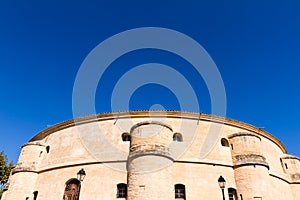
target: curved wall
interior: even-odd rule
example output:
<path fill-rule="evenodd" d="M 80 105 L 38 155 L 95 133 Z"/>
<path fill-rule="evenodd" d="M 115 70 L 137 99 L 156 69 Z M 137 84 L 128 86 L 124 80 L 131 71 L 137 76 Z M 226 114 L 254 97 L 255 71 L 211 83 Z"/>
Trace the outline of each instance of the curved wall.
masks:
<path fill-rule="evenodd" d="M 76 177 L 76 173 L 83 167 L 87 174 L 81 184 L 80 199 L 120 199 L 123 195 L 118 192 L 117 185 L 121 183 L 127 184 L 127 199 L 175 199 L 175 193 L 180 196 L 182 191 L 175 190 L 174 185 L 179 184 L 185 185 L 185 199 L 221 199 L 222 194 L 217 181 L 221 174 L 226 180 L 225 197 L 229 199 L 228 188 L 236 189 L 238 199 L 246 200 L 251 199 L 299 199 L 300 189 L 300 160 L 296 157 L 288 155 L 282 143 L 269 133 L 248 124 L 229 119 L 203 114 L 169 111 L 165 112 L 151 111 L 151 115 L 146 111 L 133 111 L 135 112 L 108 113 L 76 119 L 60 123 L 41 132 L 32 138 L 27 144 L 23 145 L 19 160 L 11 175 L 9 187 L 4 196 L 4 200 L 15 199 L 34 199 L 34 192 L 38 192 L 38 199 L 62 199 L 67 181 Z M 130 134 L 130 141 L 123 141 L 122 134 Z M 180 134 L 182 141 L 173 141 L 174 134 Z"/>

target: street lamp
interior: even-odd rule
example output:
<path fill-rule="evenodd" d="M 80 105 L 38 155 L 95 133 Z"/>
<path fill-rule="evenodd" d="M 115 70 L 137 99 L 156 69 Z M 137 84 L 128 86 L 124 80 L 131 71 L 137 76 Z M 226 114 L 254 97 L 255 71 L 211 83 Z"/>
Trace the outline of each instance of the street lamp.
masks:
<path fill-rule="evenodd" d="M 79 200 L 80 191 L 81 187 L 81 183 L 84 179 L 86 175 L 85 171 L 82 167 L 82 169 L 78 171 L 77 176 L 78 181 L 79 179 L 78 192 L 76 200 Z"/>
<path fill-rule="evenodd" d="M 225 180 L 221 175 L 218 179 L 218 183 L 222 191 L 223 200 L 225 200 L 224 190 L 226 182 Z"/>

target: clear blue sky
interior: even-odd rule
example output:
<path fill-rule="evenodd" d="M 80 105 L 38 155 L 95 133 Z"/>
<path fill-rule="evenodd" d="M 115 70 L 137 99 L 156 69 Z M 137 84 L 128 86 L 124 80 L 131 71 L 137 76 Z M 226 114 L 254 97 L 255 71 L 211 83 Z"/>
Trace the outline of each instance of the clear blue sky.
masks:
<path fill-rule="evenodd" d="M 5 151 L 10 160 L 17 160 L 20 150 L 20 146 L 40 131 L 52 125 L 72 118 L 72 90 L 77 71 L 85 58 L 93 48 L 110 36 L 129 29 L 140 27 L 163 27 L 179 31 L 191 37 L 203 46 L 213 59 L 221 74 L 225 86 L 227 98 L 227 116 L 265 129 L 280 139 L 285 145 L 289 153 L 300 156 L 300 117 L 300 96 L 299 92 L 300 78 L 300 3 L 295 0 L 280 1 L 276 0 L 260 1 L 170 1 L 109 1 L 105 2 L 95 1 L 30 1 L 2 0 L 0 4 L 0 130 L 0 149 Z M 126 55 L 116 61 L 105 79 L 106 89 L 95 96 L 97 112 L 110 111 L 110 95 L 117 79 L 133 65 L 151 62 L 160 62 L 170 66 L 185 65 L 184 61 L 169 53 L 157 50 L 145 50 Z M 154 104 L 162 104 L 167 109 L 179 109 L 175 96 L 167 88 L 153 84 L 139 88 L 131 98 L 130 109 L 147 109 Z M 201 103 L 201 112 L 210 113 L 210 102 L 206 87 L 202 79 L 190 79 L 191 84 L 199 84 L 196 91 Z M 127 66 L 124 71 L 117 69 L 120 65 Z"/>

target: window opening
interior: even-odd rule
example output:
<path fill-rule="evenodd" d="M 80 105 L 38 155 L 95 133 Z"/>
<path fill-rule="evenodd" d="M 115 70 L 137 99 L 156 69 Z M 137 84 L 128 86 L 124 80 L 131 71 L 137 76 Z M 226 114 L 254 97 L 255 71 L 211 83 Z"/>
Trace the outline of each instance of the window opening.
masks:
<path fill-rule="evenodd" d="M 50 149 L 50 146 L 47 146 L 46 148 L 46 152 L 49 153 Z"/>
<path fill-rule="evenodd" d="M 117 193 L 116 197 L 119 198 L 126 198 L 127 196 L 127 184 L 121 183 L 117 185 Z"/>
<path fill-rule="evenodd" d="M 122 141 L 130 141 L 131 139 L 131 137 L 129 133 L 123 133 L 122 136 Z"/>
<path fill-rule="evenodd" d="M 175 133 L 173 136 L 173 141 L 178 142 L 182 142 L 183 140 L 183 138 L 181 134 L 179 133 Z"/>
<path fill-rule="evenodd" d="M 37 200 L 38 192 L 39 191 L 34 191 L 33 193 L 34 197 L 33 200 Z"/>
<path fill-rule="evenodd" d="M 229 147 L 229 143 L 227 139 L 223 138 L 221 140 L 221 145 L 227 147 Z"/>
<path fill-rule="evenodd" d="M 228 192 L 229 200 L 237 200 L 237 196 L 236 189 L 232 188 L 228 188 Z"/>
<path fill-rule="evenodd" d="M 186 197 L 185 192 L 185 185 L 181 184 L 176 184 L 175 187 L 175 199 L 185 200 L 185 195 Z"/>

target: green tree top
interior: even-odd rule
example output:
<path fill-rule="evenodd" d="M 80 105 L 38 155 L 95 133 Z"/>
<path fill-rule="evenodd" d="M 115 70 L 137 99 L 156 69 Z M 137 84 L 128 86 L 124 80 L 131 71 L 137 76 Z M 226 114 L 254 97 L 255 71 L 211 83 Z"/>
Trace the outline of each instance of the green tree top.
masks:
<path fill-rule="evenodd" d="M 5 155 L 3 151 L 1 152 L 0 153 L 0 200 L 2 195 L 2 194 L 4 186 L 5 186 L 8 181 L 9 176 L 12 168 L 14 165 L 12 161 L 9 164 L 8 161 L 7 156 Z"/>

